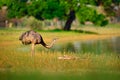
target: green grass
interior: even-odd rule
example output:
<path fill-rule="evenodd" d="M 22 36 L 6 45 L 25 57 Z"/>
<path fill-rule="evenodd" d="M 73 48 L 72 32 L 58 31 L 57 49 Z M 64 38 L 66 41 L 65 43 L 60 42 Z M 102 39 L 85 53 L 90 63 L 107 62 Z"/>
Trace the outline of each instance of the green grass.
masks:
<path fill-rule="evenodd" d="M 30 46 L 26 46 L 21 44 L 21 43 L 18 39 L 20 34 L 27 30 L 20 29 L 16 29 L 12 28 L 14 29 L 0 29 L 0 80 L 34 80 L 32 79 L 39 80 L 81 80 L 79 79 L 86 80 L 119 80 L 120 72 L 120 58 L 118 58 L 118 55 L 113 53 L 107 54 L 105 52 L 102 54 L 98 54 L 88 53 L 80 54 L 82 53 L 77 54 L 70 52 L 64 52 L 62 53 L 58 51 L 54 51 L 46 49 L 41 46 L 38 45 L 37 44 L 34 58 L 31 57 L 30 50 Z M 51 39 L 55 37 L 58 37 L 59 39 L 56 44 L 57 44 L 70 41 L 78 40 L 97 39 L 102 39 L 108 37 L 114 36 L 119 36 L 119 34 L 114 34 L 114 35 L 108 32 L 106 33 L 111 35 L 89 34 L 81 33 L 74 31 L 67 32 L 65 31 L 58 31 L 54 30 L 56 31 L 37 31 L 42 35 L 44 39 L 47 43 L 51 42 Z M 60 57 L 65 55 L 69 57 L 73 57 L 73 58 L 77 57 L 77 59 L 63 60 L 57 59 Z M 109 30 L 113 31 L 110 29 L 109 29 Z"/>

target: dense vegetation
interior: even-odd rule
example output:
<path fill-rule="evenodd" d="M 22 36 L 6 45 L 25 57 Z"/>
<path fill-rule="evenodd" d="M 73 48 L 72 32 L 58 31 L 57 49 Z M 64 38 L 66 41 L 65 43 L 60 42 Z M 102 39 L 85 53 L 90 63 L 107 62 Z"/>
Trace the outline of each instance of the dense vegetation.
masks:
<path fill-rule="evenodd" d="M 22 28 L 19 27 L 3 28 L 0 27 L 0 80 L 55 80 L 91 80 L 119 80 L 120 74 L 120 55 L 116 53 L 107 50 L 107 51 L 102 50 L 101 49 L 103 48 L 96 49 L 95 53 L 92 52 L 94 51 L 89 51 L 85 52 L 86 48 L 82 53 L 82 50 L 77 52 L 67 51 L 66 50 L 64 46 L 62 51 L 56 50 L 54 50 L 54 46 L 52 49 L 46 49 L 39 45 L 35 45 L 35 56 L 31 57 L 30 51 L 31 47 L 30 46 L 22 45 L 20 41 L 18 40 L 19 38 L 20 34 L 30 29 L 28 27 Z M 120 0 L 0 0 L 0 8 L 2 8 L 2 6 L 7 6 L 7 19 L 18 19 L 22 18 L 25 22 L 23 24 L 31 27 L 36 30 L 36 31 L 42 35 L 46 43 L 50 43 L 52 38 L 56 38 L 55 37 L 59 38 L 56 44 L 58 45 L 63 44 L 67 42 L 81 41 L 90 40 L 99 40 L 113 37 L 112 39 L 114 43 L 116 36 L 120 37 L 120 29 L 119 24 L 109 24 L 108 26 L 104 27 L 98 27 L 100 26 L 104 26 L 109 23 L 108 22 L 108 17 L 115 16 L 116 16 L 116 14 L 113 9 L 115 9 L 112 7 L 120 5 Z M 64 31 L 59 29 L 51 30 L 46 30 L 46 27 L 43 26 L 45 30 L 40 30 L 41 26 L 40 28 L 37 26 L 42 24 L 39 21 L 51 20 L 55 18 L 65 21 L 65 24 L 63 28 L 65 30 L 70 30 L 72 24 L 75 19 L 79 20 L 81 24 L 78 26 L 74 28 L 73 27 L 71 31 Z M 97 10 L 99 6 L 100 7 L 102 6 L 105 12 L 100 14 Z M 81 25 L 86 23 L 86 21 L 91 22 L 96 25 L 98 25 L 96 29 L 95 26 L 91 25 Z M 70 45 L 68 45 L 69 49 L 71 49 Z M 119 47 L 115 48 L 119 50 Z M 65 58 L 63 57 L 67 58 L 69 59 L 63 59 Z M 56 48 L 58 47 L 60 46 L 56 46 Z M 94 50 L 92 49 L 90 48 L 90 50 Z M 5 22 L 4 19 L 3 22 Z M 102 51 L 96 51 L 100 50 Z M 99 54 L 96 53 L 99 52 Z M 78 27 L 81 26 L 83 27 Z M 113 45 L 108 45 L 111 46 Z"/>
<path fill-rule="evenodd" d="M 77 18 L 78 18 L 79 22 L 83 24 L 85 24 L 86 21 L 89 21 L 95 24 L 96 25 L 104 26 L 104 25 L 108 24 L 108 22 L 106 18 L 108 16 L 114 16 L 114 10 L 112 10 L 112 4 L 117 5 L 119 5 L 120 1 L 118 0 L 83 0 L 85 1 L 81 0 L 1 0 L 0 2 L 0 6 L 6 5 L 7 7 L 8 5 L 8 17 L 11 18 L 19 18 L 27 15 L 28 16 L 33 16 L 37 19 L 41 20 L 57 18 L 59 19 L 66 20 L 66 22 L 64 26 L 64 30 L 70 30 L 72 22 Z M 107 15 L 101 14 L 97 12 L 95 8 L 100 6 L 103 6 Z"/>

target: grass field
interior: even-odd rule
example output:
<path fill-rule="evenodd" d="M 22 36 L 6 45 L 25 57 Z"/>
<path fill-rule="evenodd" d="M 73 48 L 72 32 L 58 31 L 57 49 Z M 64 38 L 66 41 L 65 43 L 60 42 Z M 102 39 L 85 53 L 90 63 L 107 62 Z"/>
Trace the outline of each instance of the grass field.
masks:
<path fill-rule="evenodd" d="M 21 43 L 18 39 L 22 32 L 24 32 L 28 29 L 17 29 L 14 28 L 10 29 L 0 29 L 0 80 L 34 80 L 81 80 L 119 80 L 120 78 L 120 59 L 118 55 L 119 54 L 114 54 L 112 53 L 108 54 L 102 53 L 104 54 L 95 54 L 89 53 L 79 54 L 64 52 L 62 53 L 58 51 L 51 51 L 50 49 L 46 49 L 41 46 L 37 45 L 36 47 L 35 56 L 34 58 L 31 57 L 30 50 L 30 45 L 26 46 L 21 44 Z M 92 27 L 88 28 L 84 28 L 80 29 L 85 31 L 81 32 L 82 31 L 70 31 L 68 32 L 59 30 L 43 31 L 38 31 L 43 37 L 46 43 L 50 43 L 52 39 L 56 37 L 59 38 L 59 39 L 56 44 L 63 43 L 70 41 L 85 40 L 97 39 L 101 39 L 108 38 L 114 36 L 120 36 L 120 29 L 112 27 L 113 28 L 99 28 L 99 27 L 96 29 Z M 72 59 L 67 60 L 59 59 L 59 57 L 64 57 L 62 56 L 72 57 Z"/>

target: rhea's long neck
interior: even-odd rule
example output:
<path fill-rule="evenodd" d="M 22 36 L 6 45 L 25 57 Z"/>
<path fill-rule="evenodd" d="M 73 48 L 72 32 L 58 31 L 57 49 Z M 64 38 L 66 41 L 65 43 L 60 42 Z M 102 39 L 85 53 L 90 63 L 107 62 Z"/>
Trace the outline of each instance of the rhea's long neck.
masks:
<path fill-rule="evenodd" d="M 46 45 L 45 47 L 49 49 L 49 48 L 53 47 L 54 43 L 55 45 L 56 39 L 54 39 L 51 43 L 50 45 Z"/>

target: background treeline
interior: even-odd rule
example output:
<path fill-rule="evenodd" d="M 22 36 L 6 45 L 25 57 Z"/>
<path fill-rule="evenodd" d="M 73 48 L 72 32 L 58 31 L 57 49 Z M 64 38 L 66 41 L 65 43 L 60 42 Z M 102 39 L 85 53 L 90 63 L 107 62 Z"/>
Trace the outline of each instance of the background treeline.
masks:
<path fill-rule="evenodd" d="M 0 0 L 0 8 L 1 8 L 0 24 L 3 23 L 5 23 L 5 26 L 8 26 L 7 23 L 13 22 L 15 24 L 13 25 L 18 25 L 19 23 L 24 22 L 25 18 L 29 19 L 30 18 L 31 20 L 31 16 L 33 17 L 33 21 L 31 22 L 25 23 L 21 24 L 23 25 L 27 24 L 27 26 L 31 26 L 34 28 L 38 28 L 37 24 L 38 25 L 42 25 L 44 27 L 46 23 L 46 21 L 52 20 L 52 23 L 51 21 L 47 24 L 53 25 L 62 26 L 62 29 L 66 30 L 70 30 L 71 28 L 72 23 L 76 20 L 81 24 L 86 24 L 86 22 L 88 22 L 92 24 L 100 26 L 104 26 L 108 24 L 108 22 L 119 22 L 120 20 L 120 0 Z M 9 24 L 9 27 L 11 25 L 13 24 Z M 44 23 L 42 22 L 45 21 Z M 4 6 L 4 10 L 3 8 Z M 6 14 L 5 12 L 6 10 Z"/>

